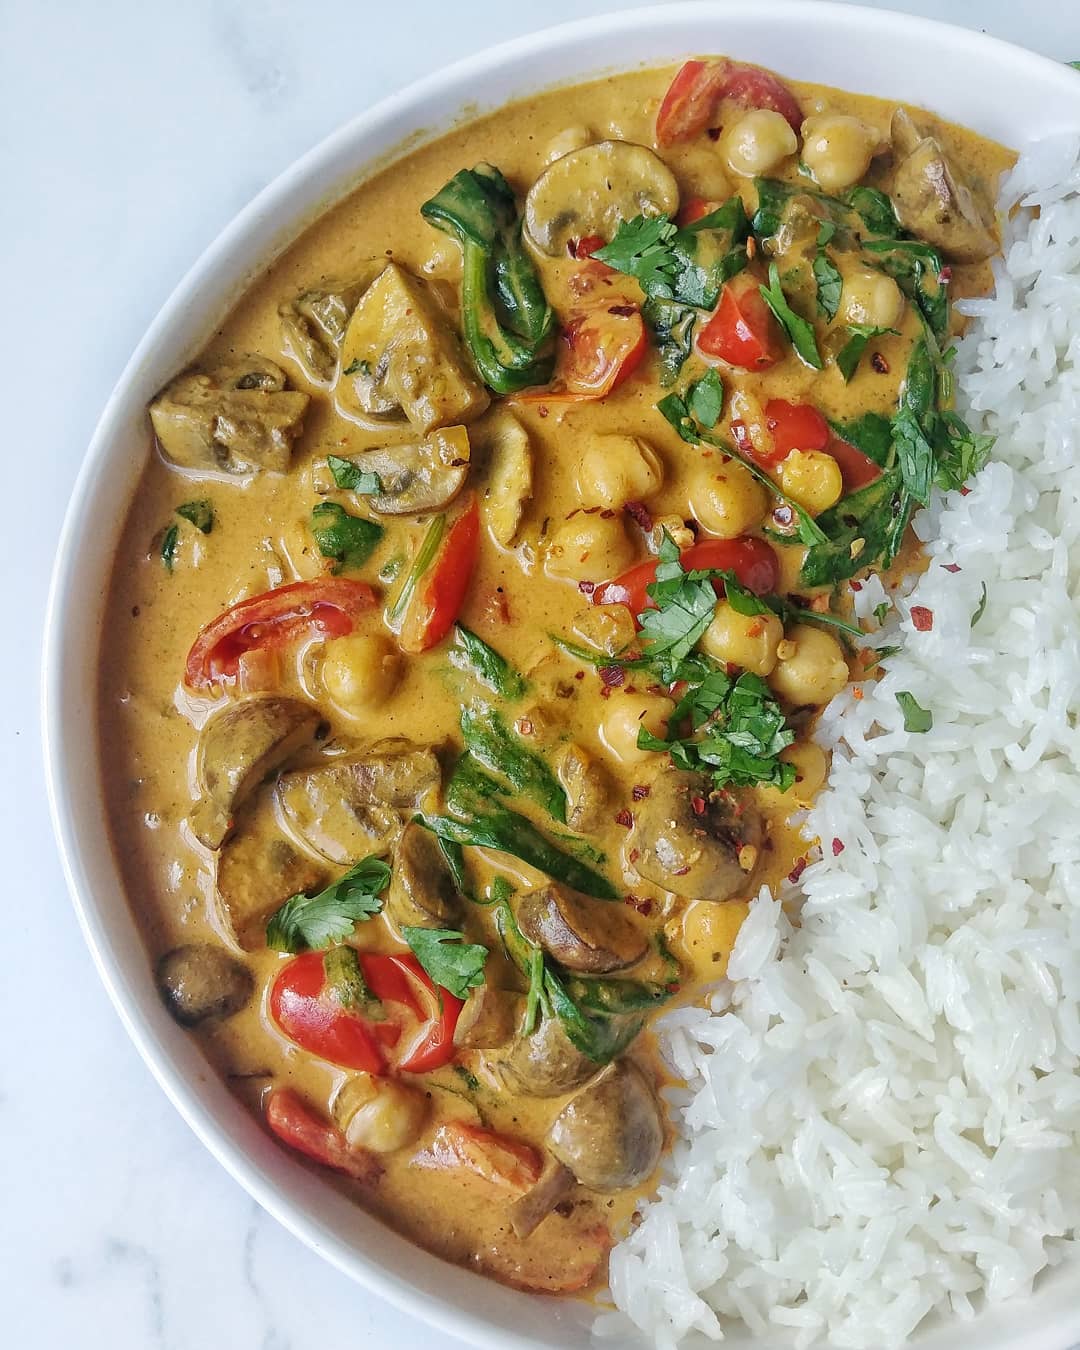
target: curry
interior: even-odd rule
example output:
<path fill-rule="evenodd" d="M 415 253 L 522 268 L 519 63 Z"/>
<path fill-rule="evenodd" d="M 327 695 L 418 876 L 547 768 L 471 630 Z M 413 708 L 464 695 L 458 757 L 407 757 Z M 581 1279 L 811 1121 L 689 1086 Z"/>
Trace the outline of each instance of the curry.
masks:
<path fill-rule="evenodd" d="M 113 837 L 167 1006 L 272 1133 L 396 1228 L 437 1253 L 524 1289 L 568 1294 L 602 1285 L 608 1252 L 653 1184 L 665 1143 L 661 1064 L 649 1025 L 673 1000 L 701 998 L 721 978 L 751 897 L 796 875 L 811 848 L 798 822 L 829 770 L 812 732 L 817 711 L 851 680 L 872 679 L 886 656 L 851 602 L 868 570 L 897 576 L 919 564 L 908 521 L 935 484 L 959 486 L 988 451 L 951 409 L 952 300 L 984 290 L 997 233 L 986 201 L 1007 152 L 928 115 L 714 58 L 547 94 L 456 130 L 365 182 L 310 228 L 253 285 L 195 362 L 149 408 L 155 442 L 118 553 L 103 644 L 101 709 Z"/>

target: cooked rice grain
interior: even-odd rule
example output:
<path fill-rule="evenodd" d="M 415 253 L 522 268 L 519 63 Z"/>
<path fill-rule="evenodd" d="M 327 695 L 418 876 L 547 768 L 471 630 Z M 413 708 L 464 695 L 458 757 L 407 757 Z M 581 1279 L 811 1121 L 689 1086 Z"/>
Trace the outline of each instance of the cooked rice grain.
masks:
<path fill-rule="evenodd" d="M 833 750 L 831 780 L 808 818 L 811 834 L 843 843 L 803 872 L 801 922 L 794 929 L 767 891 L 755 900 L 711 1009 L 678 1009 L 662 1020 L 665 1054 L 687 1086 L 668 1093 L 677 1135 L 659 1198 L 644 1207 L 641 1224 L 613 1253 L 610 1284 L 620 1312 L 600 1317 L 597 1331 L 625 1339 L 633 1321 L 657 1347 L 675 1347 L 693 1330 L 719 1341 L 724 1320 L 737 1319 L 759 1335 L 852 1348 L 896 1345 L 933 1310 L 970 1319 L 983 1302 L 1028 1293 L 1038 1273 L 1073 1250 L 1080 1225 L 1080 814 L 1080 463 L 1080 140 L 1064 138 L 1034 146 L 1003 185 L 1003 210 L 1022 204 L 1009 226 L 994 297 L 966 305 L 974 321 L 957 357 L 961 400 L 974 425 L 999 436 L 994 459 L 967 494 L 939 495 L 914 524 L 932 562 L 886 622 L 880 639 L 904 644 L 860 702 L 845 691 L 825 710 L 820 735 Z M 935 718 L 929 734 L 907 734 L 895 694 L 908 690 Z M 857 596 L 864 618 L 885 596 L 876 580 Z M 933 610 L 933 629 L 920 632 L 910 618 L 914 604 Z M 986 612 L 971 628 L 986 583 Z"/>

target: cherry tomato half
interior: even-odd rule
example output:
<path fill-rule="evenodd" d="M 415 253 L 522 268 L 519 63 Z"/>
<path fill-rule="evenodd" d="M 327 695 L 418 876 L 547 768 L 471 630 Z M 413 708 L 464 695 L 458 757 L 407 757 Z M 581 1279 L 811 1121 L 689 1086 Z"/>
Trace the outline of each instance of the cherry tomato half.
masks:
<path fill-rule="evenodd" d="M 760 280 L 748 271 L 739 274 L 724 285 L 717 308 L 700 332 L 697 342 L 699 349 L 707 355 L 718 357 L 731 365 L 750 370 L 765 370 L 782 358 L 783 351 L 778 324 L 759 292 Z"/>
<path fill-rule="evenodd" d="M 517 398 L 526 402 L 564 402 L 601 400 L 631 375 L 644 359 L 648 346 L 645 326 L 638 305 L 615 293 L 571 318 L 562 334 L 563 345 L 552 388 L 528 391 Z"/>
<path fill-rule="evenodd" d="M 875 481 L 882 472 L 880 466 L 861 451 L 843 439 L 833 436 L 826 447 L 828 452 L 837 462 L 840 468 L 846 494 Z"/>
<path fill-rule="evenodd" d="M 280 650 L 314 631 L 329 639 L 351 634 L 356 618 L 376 604 L 375 592 L 365 583 L 344 578 L 328 577 L 291 583 L 244 600 L 224 611 L 202 629 L 190 650 L 185 663 L 184 682 L 191 689 L 203 689 L 236 677 L 241 656 L 252 649 Z"/>
<path fill-rule="evenodd" d="M 705 569 L 733 572 L 742 585 L 759 596 L 775 592 L 779 577 L 779 566 L 774 551 L 765 540 L 750 535 L 730 540 L 708 539 L 694 544 L 681 551 L 680 562 L 684 570 Z M 593 604 L 621 604 L 627 606 L 635 617 L 646 609 L 655 606 L 645 589 L 655 581 L 657 561 L 653 559 L 637 565 L 615 579 L 597 587 L 592 596 Z M 723 593 L 723 582 L 718 580 L 713 583 L 719 595 Z"/>
<path fill-rule="evenodd" d="M 782 399 L 771 399 L 764 406 L 766 425 L 771 434 L 772 444 L 768 449 L 755 447 L 754 458 L 764 465 L 776 465 L 795 449 L 805 451 L 818 451 L 826 449 L 831 437 L 831 430 L 825 417 L 810 404 L 794 404 Z"/>
<path fill-rule="evenodd" d="M 285 1144 L 317 1162 L 365 1182 L 375 1181 L 383 1169 L 377 1159 L 367 1151 L 350 1148 L 342 1132 L 313 1111 L 296 1092 L 290 1089 L 277 1089 L 270 1094 L 265 1109 L 267 1123 L 272 1132 Z"/>
<path fill-rule="evenodd" d="M 705 131 L 713 121 L 722 98 L 729 98 L 748 108 L 770 109 L 778 112 L 799 132 L 802 120 L 801 110 L 793 94 L 775 75 L 756 67 L 721 59 L 714 61 L 691 60 L 684 64 L 673 79 L 658 111 L 656 126 L 657 143 L 662 147 L 691 139 Z"/>

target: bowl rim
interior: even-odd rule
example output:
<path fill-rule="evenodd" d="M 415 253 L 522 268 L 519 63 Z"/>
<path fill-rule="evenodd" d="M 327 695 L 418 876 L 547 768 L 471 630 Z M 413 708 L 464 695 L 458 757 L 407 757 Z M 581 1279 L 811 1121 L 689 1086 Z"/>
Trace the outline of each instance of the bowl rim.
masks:
<path fill-rule="evenodd" d="M 88 874 L 80 823 L 87 813 L 68 776 L 67 735 L 73 725 L 67 661 L 72 615 L 88 600 L 79 562 L 88 529 L 81 507 L 94 490 L 123 427 L 140 373 L 179 327 L 186 305 L 237 247 L 280 207 L 286 221 L 275 248 L 257 253 L 259 265 L 234 281 L 229 305 L 270 258 L 363 179 L 364 173 L 336 182 L 336 195 L 318 197 L 306 187 L 357 141 L 406 120 L 423 103 L 455 100 L 459 113 L 368 162 L 369 171 L 510 100 L 501 99 L 478 109 L 469 96 L 504 65 L 592 42 L 597 50 L 628 32 L 676 30 L 692 21 L 704 27 L 746 7 L 737 0 L 687 0 L 597 15 L 538 30 L 483 49 L 416 80 L 352 117 L 277 174 L 210 242 L 172 290 L 125 365 L 103 409 L 76 478 L 59 537 L 45 613 L 41 689 L 42 738 L 48 804 L 67 889 L 97 972 L 125 1029 L 151 1073 L 200 1141 L 256 1202 L 310 1248 L 397 1308 L 473 1345 L 503 1349 L 560 1344 L 492 1324 L 486 1317 L 396 1274 L 384 1263 L 328 1231 L 312 1202 L 325 1188 L 284 1187 L 263 1149 L 255 1158 L 238 1144 L 238 1130 L 205 1105 L 177 1053 L 153 1027 L 128 978 L 127 959 L 118 949 L 106 908 Z M 1080 80 L 1064 64 L 983 33 L 924 17 L 826 0 L 756 0 L 754 19 L 759 22 L 856 26 L 868 39 L 886 41 L 899 31 L 904 38 L 963 45 L 973 59 L 994 57 L 1075 103 L 1080 124 Z M 1054 1329 L 1069 1338 L 1039 1343 L 1060 1348 L 1080 1337 L 1080 1302 Z M 636 62 L 617 61 L 593 66 L 594 75 L 635 68 Z M 675 61 L 693 50 L 661 52 L 655 63 Z M 456 1270 L 461 1282 L 480 1277 Z M 559 82 L 545 81 L 535 89 L 550 88 Z"/>

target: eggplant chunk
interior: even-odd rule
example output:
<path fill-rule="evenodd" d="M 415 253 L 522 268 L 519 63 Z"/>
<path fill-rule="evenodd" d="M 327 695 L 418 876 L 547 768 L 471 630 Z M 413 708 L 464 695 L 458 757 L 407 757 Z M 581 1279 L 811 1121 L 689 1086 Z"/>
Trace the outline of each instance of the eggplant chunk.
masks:
<path fill-rule="evenodd" d="M 303 419 L 310 401 L 308 394 L 285 389 L 286 374 L 272 362 L 254 355 L 209 372 L 188 372 L 171 382 L 150 406 L 150 417 L 159 445 L 166 458 L 183 468 L 243 474 L 264 470 L 283 473 L 288 470 L 294 442 L 302 431 Z"/>
<path fill-rule="evenodd" d="M 627 844 L 636 854 L 634 866 L 643 877 L 669 891 L 691 899 L 726 900 L 747 889 L 760 842 L 760 816 L 748 806 L 739 815 L 727 799 L 711 797 L 707 782 L 698 775 L 664 768 L 651 779 L 649 795 L 637 804 Z M 695 812 L 693 803 L 705 803 L 701 815 Z M 756 846 L 744 852 L 746 845 Z"/>
<path fill-rule="evenodd" d="M 556 763 L 557 776 L 566 794 L 568 806 L 566 824 L 575 832 L 588 834 L 597 829 L 604 817 L 609 804 L 609 783 L 605 770 L 580 746 L 571 741 L 561 752 Z"/>
<path fill-rule="evenodd" d="M 219 947 L 210 943 L 193 943 L 179 946 L 166 953 L 158 962 L 156 974 L 159 988 L 169 1011 L 182 1026 L 190 1027 L 210 1018 L 224 1018 L 236 1013 L 250 1000 L 254 987 L 252 976 L 244 965 Z"/>
<path fill-rule="evenodd" d="M 949 258 L 960 263 L 980 262 L 999 250 L 999 240 L 987 221 L 990 215 L 987 206 L 979 201 L 972 189 L 957 178 L 950 159 L 936 138 L 923 135 L 903 108 L 897 108 L 892 118 L 891 137 L 897 159 L 892 194 L 898 218 L 903 227 L 938 248 Z"/>
<path fill-rule="evenodd" d="M 533 452 L 529 435 L 514 415 L 504 409 L 495 409 L 477 430 L 476 438 L 483 463 L 482 504 L 488 527 L 496 542 L 506 548 L 512 547 L 517 541 L 524 512 L 533 492 Z"/>
<path fill-rule="evenodd" d="M 235 810 L 265 778 L 298 749 L 312 740 L 321 721 L 318 711 L 309 704 L 293 698 L 252 698 L 233 704 L 210 719 L 200 733 L 197 756 L 197 779 L 201 795 L 188 819 L 195 836 L 209 849 L 218 849 L 231 828 Z"/>
<path fill-rule="evenodd" d="M 572 1098 L 553 1122 L 547 1144 L 554 1158 L 567 1167 L 581 1185 L 606 1194 L 635 1186 L 649 1177 L 659 1161 L 665 1135 L 657 1097 L 645 1076 L 631 1061 L 624 1059 L 611 1064 Z"/>
<path fill-rule="evenodd" d="M 234 831 L 224 843 L 218 855 L 216 878 L 216 889 L 220 922 L 227 933 L 243 950 L 252 950 L 265 945 L 265 923 L 276 909 L 293 895 L 313 889 L 324 881 L 324 870 L 296 849 L 278 830 L 270 790 L 264 790 L 240 811 Z"/>
<path fill-rule="evenodd" d="M 383 911 L 398 928 L 409 927 L 452 928 L 460 918 L 461 900 L 438 841 L 432 833 L 416 823 L 408 823 L 403 829 L 394 849 L 392 876 Z"/>
<path fill-rule="evenodd" d="M 646 935 L 625 915 L 620 904 L 591 899 L 556 883 L 548 884 L 523 896 L 517 915 L 518 925 L 525 936 L 542 947 L 565 969 L 592 974 L 600 974 L 622 969 L 641 959 L 649 951 Z"/>
<path fill-rule="evenodd" d="M 544 1098 L 562 1095 L 578 1087 L 596 1074 L 598 1065 L 571 1044 L 558 1017 L 544 1017 L 530 1036 L 518 1035 L 499 1055 L 490 1057 L 488 1064 L 507 1090 Z"/>
<path fill-rule="evenodd" d="M 507 1044 L 513 1037 L 524 1011 L 525 1001 L 524 996 L 485 984 L 470 990 L 458 1018 L 454 1034 L 454 1044 L 460 1049 L 478 1050 L 499 1048 Z"/>
<path fill-rule="evenodd" d="M 367 495 L 364 499 L 374 512 L 383 515 L 418 515 L 441 510 L 451 503 L 463 487 L 469 472 L 471 453 L 468 430 L 463 426 L 454 426 L 434 431 L 422 441 L 367 451 L 349 458 L 349 462 L 362 472 L 375 472 L 380 480 L 383 491 Z M 328 467 L 320 466 L 314 476 L 315 491 L 332 492 L 337 487 Z"/>
<path fill-rule="evenodd" d="M 313 768 L 294 770 L 281 775 L 277 783 L 278 802 L 290 831 L 304 844 L 338 865 L 349 865 L 367 854 L 388 852 L 403 827 L 400 812 L 418 807 L 427 793 L 438 787 L 442 778 L 434 751 L 400 742 L 388 742 L 359 754 L 328 760 Z"/>
<path fill-rule="evenodd" d="M 362 294 L 385 264 L 385 259 L 369 259 L 362 275 L 349 282 L 326 280 L 321 287 L 309 289 L 278 306 L 284 354 L 294 360 L 312 383 L 328 387 L 333 381 L 341 348 L 351 314 Z"/>
<path fill-rule="evenodd" d="M 512 1203 L 510 1210 L 510 1221 L 515 1234 L 522 1239 L 528 1238 L 559 1203 L 572 1192 L 576 1184 L 572 1173 L 562 1164 L 548 1157 L 538 1180 L 527 1192 Z"/>
<path fill-rule="evenodd" d="M 403 416 L 423 435 L 436 428 L 466 422 L 482 413 L 490 401 L 467 359 L 457 333 L 428 286 L 396 264 L 390 262 L 367 289 L 354 309 L 342 345 L 335 394 L 339 409 L 347 415 L 377 416 Z"/>
<path fill-rule="evenodd" d="M 609 242 L 620 224 L 640 216 L 674 215 L 680 202 L 677 180 L 661 159 L 648 147 L 619 140 L 607 140 L 575 150 L 554 161 L 533 184 L 525 201 L 525 229 L 530 241 L 543 253 L 552 257 L 566 257 L 569 243 L 587 236 L 599 236 Z"/>

